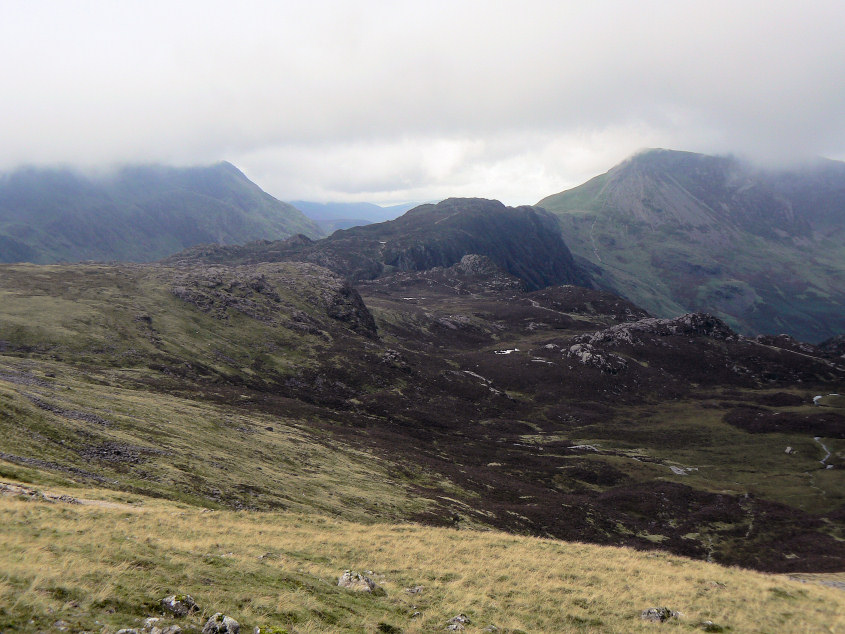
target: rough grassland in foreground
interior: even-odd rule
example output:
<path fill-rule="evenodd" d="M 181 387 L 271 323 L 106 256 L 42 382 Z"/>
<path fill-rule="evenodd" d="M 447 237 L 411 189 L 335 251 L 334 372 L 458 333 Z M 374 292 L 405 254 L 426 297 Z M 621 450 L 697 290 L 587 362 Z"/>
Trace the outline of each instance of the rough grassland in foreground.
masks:
<path fill-rule="evenodd" d="M 234 617 L 249 631 L 255 626 L 287 628 L 289 632 L 374 631 L 383 623 L 410 632 L 443 630 L 448 619 L 462 612 L 472 619 L 467 632 L 479 632 L 490 625 L 529 632 L 652 632 L 655 626 L 639 620 L 641 609 L 665 605 L 683 614 L 660 628 L 698 630 L 708 620 L 736 632 L 839 632 L 845 630 L 845 596 L 842 591 L 763 574 L 686 559 L 661 552 L 649 553 L 487 532 L 426 528 L 412 524 L 366 525 L 290 513 L 214 511 L 107 490 L 67 490 L 76 497 L 102 499 L 110 504 L 77 504 L 46 500 L 41 496 L 0 495 L 0 632 L 49 630 L 59 618 L 72 630 L 113 632 L 123 627 L 139 627 L 141 618 L 159 615 L 158 600 L 171 593 L 191 593 L 204 613 L 180 622 L 183 628 L 201 623 L 217 610 Z M 336 579 L 347 568 L 373 571 L 373 577 L 387 592 L 386 596 L 361 596 L 337 588 Z M 412 586 L 423 586 L 417 595 L 405 591 Z"/>

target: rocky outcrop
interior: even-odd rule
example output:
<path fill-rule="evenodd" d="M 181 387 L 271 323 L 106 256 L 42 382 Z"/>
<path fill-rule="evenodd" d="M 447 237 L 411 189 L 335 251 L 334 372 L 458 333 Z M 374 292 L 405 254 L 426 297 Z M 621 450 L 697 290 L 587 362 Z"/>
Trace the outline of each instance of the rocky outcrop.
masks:
<path fill-rule="evenodd" d="M 508 273 L 487 256 L 472 253 L 463 256 L 459 262 L 446 269 L 446 273 L 451 273 L 457 277 L 463 282 L 473 282 L 487 290 L 505 291 L 510 290 L 523 290 L 525 285 L 519 278 Z"/>
<path fill-rule="evenodd" d="M 339 577 L 337 585 L 342 588 L 355 592 L 361 592 L 375 594 L 384 594 L 384 591 L 368 576 L 351 570 L 347 570 Z"/>
<path fill-rule="evenodd" d="M 251 244 L 240 247 L 215 247 L 212 253 L 195 250 L 172 257 L 168 261 L 182 264 L 215 262 L 235 264 L 286 261 L 308 262 L 327 268 L 352 281 L 370 280 L 399 271 L 418 271 L 452 267 L 468 255 L 483 256 L 506 273 L 519 279 L 529 291 L 557 284 L 592 286 L 588 274 L 577 264 L 562 238 L 555 217 L 540 208 L 526 206 L 513 208 L 494 200 L 452 198 L 436 204 L 421 205 L 393 221 L 338 231 L 327 238 L 311 243 L 305 240 Z M 478 261 L 463 262 L 465 273 L 479 274 Z"/>
<path fill-rule="evenodd" d="M 689 313 L 673 319 L 645 318 L 629 323 L 618 324 L 589 335 L 582 335 L 575 338 L 574 342 L 591 344 L 606 343 L 614 345 L 643 345 L 640 335 L 648 335 L 661 337 L 674 336 L 693 336 L 732 341 L 737 339 L 738 335 L 733 331 L 721 320 L 707 313 Z"/>
<path fill-rule="evenodd" d="M 358 292 L 353 288 L 349 282 L 337 280 L 340 283 L 329 285 L 322 296 L 326 306 L 326 312 L 329 317 L 341 322 L 352 330 L 368 336 L 374 336 L 377 330 L 374 318 L 367 308 Z"/>
<path fill-rule="evenodd" d="M 678 611 L 673 611 L 666 607 L 653 607 L 645 610 L 641 613 L 641 619 L 646 621 L 662 623 L 673 618 L 677 619 L 680 615 Z"/>
<path fill-rule="evenodd" d="M 191 595 L 185 594 L 176 594 L 161 599 L 160 604 L 163 610 L 171 614 L 176 617 L 183 617 L 201 610 Z"/>
<path fill-rule="evenodd" d="M 240 630 L 240 624 L 235 620 L 218 612 L 213 615 L 206 623 L 202 630 L 202 634 L 239 634 Z"/>
<path fill-rule="evenodd" d="M 627 367 L 628 363 L 623 357 L 612 353 L 602 353 L 589 343 L 579 343 L 571 346 L 564 354 L 565 357 L 577 360 L 581 364 L 598 368 L 602 373 L 611 374 L 615 374 L 623 370 Z"/>
<path fill-rule="evenodd" d="M 271 325 L 290 325 L 291 321 L 302 323 L 308 328 L 319 331 L 319 318 L 313 319 L 288 299 L 291 289 L 297 293 L 297 299 L 306 302 L 327 316 L 359 334 L 374 336 L 376 332 L 375 321 L 357 291 L 344 279 L 323 268 L 309 264 L 292 262 L 254 266 L 201 266 L 175 270 L 171 290 L 173 295 L 217 319 L 228 320 L 233 313 L 239 313 Z"/>
<path fill-rule="evenodd" d="M 504 292 L 511 294 L 520 293 L 525 290 L 525 283 L 519 278 L 508 273 L 486 256 L 475 254 L 467 254 L 457 263 L 449 267 L 436 267 L 423 271 L 399 271 L 361 284 L 365 286 L 409 294 L 428 293 L 433 289 L 439 292 L 449 289 L 457 295 L 484 294 L 493 295 Z"/>
<path fill-rule="evenodd" d="M 449 619 L 445 628 L 448 631 L 463 631 L 465 628 L 465 626 L 471 624 L 470 619 L 464 614 L 460 614 Z"/>

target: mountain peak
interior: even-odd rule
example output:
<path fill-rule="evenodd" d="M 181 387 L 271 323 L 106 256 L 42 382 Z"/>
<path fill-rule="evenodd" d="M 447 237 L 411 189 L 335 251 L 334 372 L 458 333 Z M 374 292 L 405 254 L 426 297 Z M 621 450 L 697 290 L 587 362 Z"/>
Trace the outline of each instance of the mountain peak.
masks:
<path fill-rule="evenodd" d="M 304 232 L 316 238 L 322 232 L 299 211 L 267 194 L 230 163 L 222 162 L 212 166 L 181 168 L 158 165 L 127 165 L 105 174 L 89 175 L 67 168 L 22 168 L 0 179 L 0 261 L 33 261 L 39 263 L 88 260 L 152 261 L 197 244 L 230 244 L 259 239 L 277 239 Z"/>
<path fill-rule="evenodd" d="M 732 156 L 715 156 L 661 149 L 642 151 L 581 186 L 543 199 L 539 204 L 559 217 L 565 238 L 575 253 L 601 269 L 599 283 L 631 300 L 659 317 L 673 317 L 687 312 L 712 311 L 743 333 L 784 332 L 805 340 L 818 341 L 845 329 L 841 314 L 845 298 L 845 222 L 845 165 L 834 161 L 820 161 L 793 169 L 768 170 Z"/>

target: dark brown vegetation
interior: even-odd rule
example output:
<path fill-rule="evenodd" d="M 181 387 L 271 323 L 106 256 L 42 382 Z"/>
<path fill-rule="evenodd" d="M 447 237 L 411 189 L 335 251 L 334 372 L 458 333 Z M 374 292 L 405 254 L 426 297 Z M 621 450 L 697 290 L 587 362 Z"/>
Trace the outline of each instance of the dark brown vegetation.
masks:
<path fill-rule="evenodd" d="M 51 387 L 73 370 L 111 386 L 182 399 L 231 412 L 213 433 L 249 446 L 250 466 L 212 467 L 226 457 L 211 456 L 196 464 L 211 431 L 198 435 L 191 453 L 151 436 L 141 422 L 113 424 L 102 408 L 63 404 L 61 393 L 46 389 L 34 408 L 53 423 L 49 431 L 36 425 L 25 402 L 7 420 L 25 440 L 6 437 L 2 459 L 132 490 L 242 508 L 287 508 L 292 502 L 337 510 L 347 507 L 386 519 L 408 518 L 443 526 L 490 526 L 521 533 L 674 552 L 773 571 L 845 570 L 842 514 L 845 492 L 840 467 L 842 414 L 813 407 L 812 396 L 842 391 L 845 371 L 836 359 L 811 346 L 798 350 L 738 336 L 717 319 L 703 315 L 656 321 L 628 302 L 602 291 L 562 285 L 526 293 L 524 281 L 473 255 L 448 268 L 394 273 L 353 287 L 325 269 L 303 263 L 124 267 L 6 268 L 3 277 L 3 314 L 0 324 L 4 367 L 0 379 L 26 400 L 31 380 Z M 287 457 L 267 451 L 280 423 L 291 420 L 309 447 L 362 452 L 378 461 L 371 479 L 421 502 L 379 505 L 379 498 L 345 494 L 333 500 L 294 494 L 282 480 L 262 480 Z M 299 457 L 286 468 L 293 474 L 326 472 L 320 494 L 345 485 L 326 465 Z M 824 465 L 814 436 L 822 436 L 835 455 Z M 55 313 L 41 321 L 32 318 L 35 305 Z M 61 431 L 85 423 L 87 436 Z M 14 363 L 36 363 L 26 372 Z"/>

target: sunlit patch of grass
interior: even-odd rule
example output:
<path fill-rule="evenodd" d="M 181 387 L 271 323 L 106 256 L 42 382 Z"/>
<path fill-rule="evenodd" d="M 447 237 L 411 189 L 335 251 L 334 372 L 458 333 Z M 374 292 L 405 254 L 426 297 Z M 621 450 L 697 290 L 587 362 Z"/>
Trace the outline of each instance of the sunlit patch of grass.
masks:
<path fill-rule="evenodd" d="M 357 524 L 314 515 L 256 512 L 208 511 L 160 500 L 142 499 L 142 505 L 119 507 L 56 503 L 6 496 L 0 498 L 0 594 L 4 629 L 42 629 L 60 618 L 84 628 L 111 631 L 136 625 L 144 617 L 158 614 L 157 600 L 176 591 L 192 594 L 204 610 L 190 622 L 200 625 L 214 611 L 224 611 L 250 629 L 255 625 L 284 627 L 296 632 L 375 631 L 380 622 L 411 632 L 442 630 L 448 619 L 462 612 L 471 618 L 470 633 L 490 625 L 529 632 L 572 631 L 619 632 L 652 631 L 639 619 L 640 610 L 664 604 L 683 613 L 679 625 L 694 626 L 707 619 L 741 632 L 837 631 L 845 627 L 845 595 L 835 589 L 686 559 L 660 552 L 651 553 L 487 532 L 426 528 L 411 524 Z M 384 596 L 357 595 L 336 587 L 337 577 L 346 569 L 367 570 L 386 591 Z M 72 494 L 119 504 L 120 495 L 105 490 L 75 490 Z M 423 586 L 415 595 L 405 589 Z"/>

